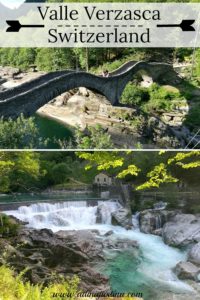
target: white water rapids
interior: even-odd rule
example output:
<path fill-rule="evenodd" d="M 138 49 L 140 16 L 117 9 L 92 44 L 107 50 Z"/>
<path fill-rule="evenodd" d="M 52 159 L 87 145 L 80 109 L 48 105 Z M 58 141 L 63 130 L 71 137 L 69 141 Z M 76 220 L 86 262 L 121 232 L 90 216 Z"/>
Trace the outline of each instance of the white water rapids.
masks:
<path fill-rule="evenodd" d="M 119 203 L 112 201 L 103 202 L 99 201 L 97 206 L 87 206 L 87 201 L 69 201 L 54 204 L 44 203 L 39 203 L 28 206 L 21 206 L 17 211 L 5 211 L 6 214 L 15 216 L 17 218 L 28 223 L 28 227 L 37 228 L 35 229 L 48 228 L 55 232 L 61 230 L 98 229 L 102 234 L 112 229 L 114 238 L 126 238 L 137 241 L 142 252 L 142 261 L 137 272 L 138 278 L 148 284 L 158 289 L 165 291 L 171 291 L 174 293 L 192 293 L 193 291 L 190 286 L 177 279 L 176 275 L 172 271 L 172 269 L 177 263 L 186 259 L 186 253 L 174 248 L 165 245 L 160 237 L 153 235 L 141 233 L 138 228 L 131 230 L 127 230 L 119 226 L 115 226 L 111 225 L 111 213 L 115 211 L 120 207 Z M 99 206 L 101 206 L 102 224 L 96 224 L 96 216 Z M 134 225 L 137 224 L 136 220 L 133 216 L 134 221 Z M 134 276 L 130 270 L 130 275 Z"/>
<path fill-rule="evenodd" d="M 14 211 L 8 211 L 4 213 L 15 216 L 18 219 L 28 223 L 28 227 L 32 227 L 38 229 L 46 228 L 50 229 L 55 232 L 61 230 L 76 230 L 97 228 L 98 226 L 103 229 L 102 225 L 111 225 L 111 213 L 117 210 L 120 206 L 119 202 L 110 201 L 106 203 L 102 201 L 98 201 L 98 206 L 87 206 L 87 201 L 67 201 L 53 204 L 45 203 L 41 203 L 33 204 L 29 206 L 21 206 L 18 210 Z M 97 209 L 100 204 L 102 206 L 102 218 L 103 224 L 98 225 L 96 223 L 96 219 Z"/>

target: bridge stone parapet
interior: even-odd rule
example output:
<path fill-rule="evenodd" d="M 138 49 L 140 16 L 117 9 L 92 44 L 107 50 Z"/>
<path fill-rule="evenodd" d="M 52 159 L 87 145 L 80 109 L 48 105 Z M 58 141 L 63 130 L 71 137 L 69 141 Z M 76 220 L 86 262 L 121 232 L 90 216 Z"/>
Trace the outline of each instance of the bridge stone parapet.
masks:
<path fill-rule="evenodd" d="M 22 113 L 26 116 L 30 116 L 47 103 L 58 96 L 74 88 L 83 87 L 96 91 L 104 95 L 109 100 L 112 105 L 118 105 L 119 101 L 124 89 L 129 81 L 131 81 L 136 73 L 144 73 L 151 77 L 153 81 L 169 84 L 176 81 L 181 80 L 178 76 L 171 65 L 163 63 L 149 62 L 145 62 L 141 61 L 136 63 L 131 61 L 125 64 L 114 72 L 110 73 L 110 77 L 104 77 L 98 76 L 85 72 L 77 72 L 70 70 L 49 73 L 38 78 L 25 83 L 12 89 L 0 93 L 0 117 L 9 118 L 9 117 L 14 118 L 18 117 Z"/>
<path fill-rule="evenodd" d="M 36 87 L 46 82 L 56 78 L 74 71 L 67 70 L 68 71 L 60 71 L 48 73 L 41 76 L 33 80 L 28 81 L 16 87 L 12 88 L 9 89 L 1 93 L 0 94 L 0 101 L 11 98 L 20 94 Z"/>

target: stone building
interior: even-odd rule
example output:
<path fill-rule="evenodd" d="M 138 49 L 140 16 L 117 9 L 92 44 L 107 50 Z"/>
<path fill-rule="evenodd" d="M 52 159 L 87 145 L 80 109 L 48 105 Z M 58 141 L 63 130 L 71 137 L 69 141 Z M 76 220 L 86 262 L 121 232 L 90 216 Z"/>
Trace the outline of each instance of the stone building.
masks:
<path fill-rule="evenodd" d="M 113 177 L 105 173 L 99 173 L 99 174 L 95 176 L 94 180 L 94 184 L 96 185 L 103 186 L 110 186 L 112 185 L 114 180 L 113 181 Z"/>

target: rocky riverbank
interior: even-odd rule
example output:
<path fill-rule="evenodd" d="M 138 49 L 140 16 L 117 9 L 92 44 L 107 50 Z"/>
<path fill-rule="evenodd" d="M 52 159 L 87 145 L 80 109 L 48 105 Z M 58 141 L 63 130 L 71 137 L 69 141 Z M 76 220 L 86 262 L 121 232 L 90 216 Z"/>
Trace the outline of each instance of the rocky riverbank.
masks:
<path fill-rule="evenodd" d="M 162 148 L 175 148 L 180 147 L 180 141 L 172 132 L 168 124 L 155 116 L 147 117 L 137 110 L 132 108 L 122 106 L 118 107 L 112 106 L 108 100 L 103 96 L 93 92 L 84 88 L 80 88 L 62 95 L 49 103 L 38 110 L 38 114 L 48 117 L 73 127 L 79 127 L 84 131 L 87 126 L 96 126 L 94 125 L 99 124 L 105 129 L 107 133 L 111 135 L 112 140 L 116 148 L 135 148 L 139 143 L 145 148 L 155 148 L 158 146 Z"/>
<path fill-rule="evenodd" d="M 41 283 L 46 284 L 57 279 L 61 275 L 70 277 L 77 275 L 80 279 L 80 287 L 82 291 L 99 292 L 110 292 L 109 278 L 97 271 L 98 265 L 104 263 L 106 259 L 105 255 L 106 251 L 122 252 L 128 249 L 135 252 L 138 256 L 139 250 L 137 242 L 126 239 L 112 239 L 112 230 L 102 235 L 99 231 L 95 230 L 63 231 L 59 231 L 55 233 L 47 229 L 37 230 L 25 228 L 22 226 L 18 233 L 15 237 L 0 239 L 0 264 L 8 264 L 13 267 L 18 273 L 26 269 L 25 277 L 33 283 Z"/>
<path fill-rule="evenodd" d="M 8 263 L 18 272 L 28 268 L 25 277 L 34 283 L 47 283 L 56 279 L 58 275 L 69 276 L 77 275 L 80 279 L 80 288 L 84 291 L 98 292 L 103 291 L 110 291 L 113 287 L 111 283 L 114 276 L 120 277 L 120 272 L 125 275 L 131 270 L 131 280 L 140 279 L 141 273 L 145 281 L 144 289 L 150 296 L 144 299 L 159 300 L 162 294 L 162 300 L 169 300 L 172 295 L 174 300 L 183 300 L 188 291 L 193 300 L 198 300 L 200 293 L 200 215 L 184 214 L 180 211 L 160 210 L 145 210 L 140 213 L 139 219 L 132 218 L 128 208 L 123 208 L 118 203 L 100 203 L 95 207 L 87 206 L 71 206 L 60 204 L 40 204 L 24 207 L 14 214 L 24 221 L 20 222 L 21 226 L 16 236 L 0 240 L 0 264 Z M 76 227 L 80 221 L 79 210 L 85 223 L 80 228 L 86 228 L 92 224 L 93 229 L 83 229 L 73 230 L 69 227 L 71 223 Z M 52 227 L 53 231 L 49 229 L 33 229 L 41 222 L 41 228 Z M 104 273 L 106 266 L 112 269 L 108 273 Z M 152 276 L 152 271 L 155 267 L 160 276 L 156 273 Z M 152 281 L 156 285 L 159 289 L 151 288 Z M 127 261 L 127 265 L 121 262 L 122 258 Z M 126 278 L 123 279 L 122 287 L 126 282 Z M 181 281 L 177 282 L 177 276 Z M 131 288 L 130 282 L 127 288 Z M 135 224 L 137 219 L 139 224 Z M 187 257 L 183 253 L 187 252 Z M 67 228 L 61 230 L 58 228 Z"/>
<path fill-rule="evenodd" d="M 164 242 L 168 245 L 182 249 L 187 249 L 188 253 L 187 260 L 183 262 L 179 262 L 174 269 L 175 274 L 177 275 L 179 279 L 189 282 L 191 286 L 195 287 L 199 295 L 200 293 L 200 284 L 199 286 L 200 278 L 200 215 L 184 214 L 179 211 L 155 210 L 145 210 L 140 215 L 140 228 L 142 232 L 149 233 L 159 235 L 162 237 Z M 192 299 L 198 299 L 198 297 Z M 179 299 L 185 299 L 180 297 Z"/>

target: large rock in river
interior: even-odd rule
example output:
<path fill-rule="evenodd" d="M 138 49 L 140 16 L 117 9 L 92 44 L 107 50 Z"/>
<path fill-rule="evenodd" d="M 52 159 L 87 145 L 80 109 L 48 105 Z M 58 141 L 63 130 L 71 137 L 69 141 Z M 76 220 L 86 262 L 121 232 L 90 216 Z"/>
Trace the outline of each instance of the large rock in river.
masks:
<path fill-rule="evenodd" d="M 188 214 L 177 214 L 171 221 L 166 223 L 163 228 L 163 238 L 165 243 L 169 245 L 181 247 L 200 242 L 200 218 L 195 216 L 196 215 Z"/>
<path fill-rule="evenodd" d="M 140 230 L 145 233 L 156 234 L 158 234 L 158 230 L 160 232 L 159 235 L 163 234 L 162 233 L 162 231 L 160 230 L 167 221 L 175 215 L 175 212 L 172 211 L 162 210 L 149 209 L 149 210 L 142 211 L 139 216 L 139 220 Z"/>
<path fill-rule="evenodd" d="M 199 268 L 190 262 L 181 262 L 177 264 L 175 268 L 175 272 L 179 279 L 186 280 L 193 280 L 199 282 L 200 280 L 200 268 Z"/>
<path fill-rule="evenodd" d="M 188 259 L 189 261 L 195 263 L 195 264 L 200 266 L 200 242 L 198 243 L 192 247 L 190 251 L 189 250 Z"/>
<path fill-rule="evenodd" d="M 111 214 L 112 215 L 112 219 L 111 221 L 113 225 L 118 225 L 127 228 L 131 228 L 132 224 L 133 226 L 132 219 L 132 215 L 129 209 L 123 208 L 121 208 Z"/>

